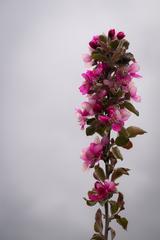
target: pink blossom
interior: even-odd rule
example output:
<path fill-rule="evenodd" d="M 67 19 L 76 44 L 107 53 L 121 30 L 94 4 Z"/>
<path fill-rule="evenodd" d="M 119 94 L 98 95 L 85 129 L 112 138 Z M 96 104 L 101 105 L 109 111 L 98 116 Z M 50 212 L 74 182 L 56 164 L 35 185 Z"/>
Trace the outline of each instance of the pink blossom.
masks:
<path fill-rule="evenodd" d="M 108 69 L 108 65 L 105 63 L 99 63 L 95 69 L 94 68 L 94 73 L 96 77 L 99 77 L 103 72 L 103 71 Z"/>
<path fill-rule="evenodd" d="M 136 78 L 141 78 L 142 76 L 136 73 L 138 72 L 140 68 L 138 64 L 135 62 L 136 63 L 131 63 L 133 64 L 129 65 L 128 69 L 128 73 L 129 73 L 131 77 Z"/>
<path fill-rule="evenodd" d="M 96 77 L 94 71 L 90 70 L 87 70 L 86 73 L 82 73 L 82 77 L 87 81 L 92 83 L 95 79 Z"/>
<path fill-rule="evenodd" d="M 103 183 L 99 181 L 96 182 L 92 191 L 88 192 L 89 201 L 90 200 L 96 202 L 105 200 L 106 199 L 109 197 L 109 194 L 114 193 L 116 190 L 116 184 L 113 182 L 109 180 L 105 180 L 105 182 Z"/>
<path fill-rule="evenodd" d="M 113 122 L 112 125 L 112 130 L 113 130 L 117 132 L 121 131 L 122 127 L 124 126 L 124 122 L 122 121 L 115 121 L 117 122 Z"/>
<path fill-rule="evenodd" d="M 97 100 L 102 99 L 107 95 L 107 93 L 106 89 L 100 89 L 99 92 L 98 90 L 94 96 L 92 96 L 92 98 Z"/>
<path fill-rule="evenodd" d="M 93 167 L 97 161 L 98 162 L 101 158 L 101 155 L 103 151 L 103 147 L 107 144 L 108 144 L 108 137 L 103 137 L 101 140 L 97 137 L 94 142 L 90 143 L 89 147 L 86 148 L 82 150 L 81 157 L 81 158 L 83 161 L 83 165 L 84 169 L 87 169 Z"/>
<path fill-rule="evenodd" d="M 96 162 L 99 161 L 102 153 L 103 145 L 100 143 L 96 143 L 94 142 L 90 144 L 88 148 L 82 150 L 81 158 L 84 162 L 83 163 L 84 169 L 90 168 L 93 167 Z"/>
<path fill-rule="evenodd" d="M 88 94 L 93 84 L 93 82 L 95 79 L 95 75 L 93 71 L 89 70 L 87 70 L 87 72 L 82 74 L 82 76 L 85 80 L 81 86 L 79 88 L 80 91 L 83 95 Z"/>
<path fill-rule="evenodd" d="M 121 108 L 123 109 L 118 109 L 116 112 L 117 115 L 116 116 L 117 120 L 126 121 L 128 120 L 131 115 L 131 113 L 125 108 Z"/>
<path fill-rule="evenodd" d="M 108 65 L 104 64 L 100 63 L 101 64 L 98 64 L 96 68 L 93 70 L 87 70 L 86 73 L 83 73 L 82 76 L 85 80 L 81 86 L 79 88 L 80 92 L 84 95 L 89 93 L 89 92 L 92 88 L 96 80 L 99 76 L 101 76 L 102 73 L 107 66 Z"/>
<path fill-rule="evenodd" d="M 111 106 L 107 108 L 107 115 L 99 115 L 98 120 L 105 124 L 110 124 L 112 129 L 117 132 L 119 132 L 122 128 L 124 126 L 124 122 L 130 117 L 131 113 L 126 109 L 125 108 L 121 109 L 118 108 L 113 106 Z"/>
<path fill-rule="evenodd" d="M 83 54 L 82 58 L 83 57 L 84 64 L 85 62 L 85 67 L 90 67 L 88 68 L 92 67 L 93 60 L 92 59 L 92 58 L 90 54 Z"/>
<path fill-rule="evenodd" d="M 102 105 L 100 101 L 99 103 L 99 101 L 92 98 L 89 98 L 88 102 L 86 102 L 82 103 L 82 107 L 89 112 L 90 117 L 91 116 L 96 113 L 100 112 L 102 109 Z"/>
<path fill-rule="evenodd" d="M 130 82 L 129 86 L 128 86 L 130 94 L 131 97 L 134 101 L 139 102 L 141 101 L 141 97 L 138 95 L 137 94 L 137 89 L 134 84 L 133 82 Z"/>
<path fill-rule="evenodd" d="M 127 68 L 126 70 L 127 72 L 123 74 L 119 71 L 118 70 L 115 77 L 116 79 L 116 81 L 119 85 L 120 86 L 124 87 L 122 86 L 128 86 L 129 82 L 132 80 L 132 76 L 129 74 Z"/>
<path fill-rule="evenodd" d="M 76 112 L 78 120 L 80 124 L 82 130 L 83 130 L 86 123 L 87 115 L 88 117 L 88 112 L 86 110 L 76 109 Z"/>
<path fill-rule="evenodd" d="M 110 119 L 110 117 L 103 115 L 99 115 L 98 120 L 103 123 L 108 123 Z"/>
<path fill-rule="evenodd" d="M 88 94 L 90 89 L 92 85 L 90 83 L 86 82 L 84 82 L 79 88 L 80 91 L 83 95 Z"/>
<path fill-rule="evenodd" d="M 91 55 L 87 54 L 84 54 L 83 57 L 83 61 L 86 63 L 88 63 L 92 61 Z"/>
<path fill-rule="evenodd" d="M 112 119 L 112 129 L 115 131 L 119 132 L 124 125 L 124 122 L 129 118 L 131 114 L 130 113 L 127 109 L 123 108 L 124 109 L 119 109 L 117 108 L 113 114 Z"/>
<path fill-rule="evenodd" d="M 84 102 L 81 104 L 83 109 L 87 112 L 88 112 L 89 117 L 90 116 L 94 115 L 94 113 L 92 103 L 88 102 Z"/>
<path fill-rule="evenodd" d="M 76 109 L 76 112 L 78 119 L 79 122 L 82 130 L 83 130 L 86 123 L 87 118 L 88 116 L 92 116 L 94 115 L 94 111 L 92 103 L 88 102 L 84 102 L 80 105 L 82 105 L 82 110 L 80 109 Z"/>

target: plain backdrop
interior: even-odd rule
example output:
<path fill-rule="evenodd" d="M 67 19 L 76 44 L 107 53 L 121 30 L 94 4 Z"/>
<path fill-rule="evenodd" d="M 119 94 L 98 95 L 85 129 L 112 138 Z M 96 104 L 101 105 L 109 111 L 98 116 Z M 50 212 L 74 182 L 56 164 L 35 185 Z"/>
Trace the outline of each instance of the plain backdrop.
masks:
<path fill-rule="evenodd" d="M 129 219 L 128 232 L 123 231 L 119 226 L 114 225 L 117 232 L 117 239 L 159 240 L 160 231 L 159 218 L 159 204 L 160 200 L 159 173 L 160 166 L 159 159 L 159 114 L 160 68 L 159 63 L 160 55 L 159 48 L 160 36 L 159 25 L 160 17 L 159 12 L 160 4 L 158 0 L 111 1 L 105 0 L 68 0 L 64 1 L 60 0 L 0 0 L 0 6 L 0 99 L 1 112 L 0 122 L 1 140 L 0 149 L 0 240 L 60 240 L 64 239 L 89 240 L 93 233 L 94 216 L 97 206 L 92 208 L 87 207 L 83 199 L 87 192 L 93 186 L 92 171 L 82 172 L 82 161 L 80 157 L 81 149 L 87 146 L 94 137 L 86 137 L 84 132 L 80 130 L 75 114 L 75 110 L 85 98 L 79 92 L 78 88 L 82 82 L 81 74 L 85 69 L 81 56 L 88 51 L 88 43 L 94 34 L 107 33 L 108 29 L 115 28 L 119 31 L 124 31 L 131 44 L 130 49 L 134 54 L 141 67 L 141 73 L 144 79 L 136 79 L 135 83 L 142 98 L 142 102 L 135 105 L 140 112 L 140 117 L 132 116 L 127 124 L 144 128 L 148 133 L 135 139 L 133 149 L 129 151 L 123 150 L 125 160 L 118 165 L 131 168 L 130 176 L 123 177 L 120 182 L 120 190 L 125 193 L 126 209 L 123 214 Z"/>

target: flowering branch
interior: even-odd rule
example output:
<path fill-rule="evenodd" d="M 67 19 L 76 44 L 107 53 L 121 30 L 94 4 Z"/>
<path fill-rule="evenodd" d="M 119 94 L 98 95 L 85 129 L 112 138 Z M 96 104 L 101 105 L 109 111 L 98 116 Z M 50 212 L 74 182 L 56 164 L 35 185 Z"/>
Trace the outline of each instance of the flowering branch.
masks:
<path fill-rule="evenodd" d="M 77 116 L 82 130 L 86 130 L 86 135 L 89 136 L 94 134 L 98 135 L 92 143 L 86 148 L 82 150 L 81 158 L 83 162 L 84 169 L 93 169 L 93 176 L 96 180 L 94 186 L 91 191 L 88 191 L 88 198 L 84 198 L 88 206 L 93 206 L 98 203 L 104 207 L 105 213 L 99 208 L 95 216 L 94 233 L 91 240 L 108 240 L 108 234 L 110 230 L 112 240 L 116 237 L 116 232 L 109 224 L 114 220 L 127 231 L 128 220 L 124 217 L 120 215 L 121 211 L 125 209 L 125 203 L 123 194 L 118 189 L 118 184 L 117 179 L 123 175 L 129 175 L 129 168 L 117 167 L 118 163 L 124 159 L 119 148 L 129 149 L 133 147 L 132 138 L 145 133 L 143 129 L 133 126 L 125 127 L 125 123 L 133 112 L 138 117 L 139 113 L 131 102 L 132 100 L 138 102 L 141 100 L 133 81 L 134 78 L 142 78 L 138 73 L 139 67 L 132 53 L 128 52 L 129 43 L 125 38 L 125 34 L 121 32 L 116 33 L 114 29 L 110 29 L 107 34 L 97 35 L 89 42 L 89 54 L 84 55 L 83 59 L 85 63 L 90 69 L 81 75 L 85 79 L 79 89 L 82 94 L 87 96 L 88 100 L 82 103 L 82 109 L 76 109 Z M 105 221 L 105 228 L 102 227 Z"/>

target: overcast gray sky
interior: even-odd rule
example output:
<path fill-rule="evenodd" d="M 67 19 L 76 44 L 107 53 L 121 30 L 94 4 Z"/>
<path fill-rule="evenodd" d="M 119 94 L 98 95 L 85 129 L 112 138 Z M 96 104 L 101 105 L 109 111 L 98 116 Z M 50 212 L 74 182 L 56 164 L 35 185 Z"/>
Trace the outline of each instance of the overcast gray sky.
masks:
<path fill-rule="evenodd" d="M 0 61 L 1 130 L 0 187 L 0 240 L 59 240 L 64 239 L 89 240 L 93 232 L 94 214 L 97 207 L 90 208 L 86 206 L 82 198 L 92 186 L 93 181 L 91 172 L 85 174 L 82 170 L 82 163 L 79 156 L 82 148 L 86 146 L 92 138 L 86 138 L 84 132 L 80 131 L 74 112 L 75 107 L 80 105 L 84 98 L 80 95 L 78 88 L 82 81 L 80 74 L 86 70 L 80 56 L 88 50 L 87 44 L 93 35 L 105 32 L 110 28 L 124 31 L 131 44 L 131 50 L 134 54 L 141 67 L 141 73 L 144 78 L 135 80 L 139 93 L 142 97 L 142 102 L 136 106 L 141 113 L 138 119 L 135 115 L 129 120 L 128 125 L 136 125 L 146 129 L 149 133 L 134 140 L 134 148 L 129 151 L 123 150 L 125 160 L 121 165 L 132 169 L 131 175 L 123 178 L 120 185 L 120 190 L 124 192 L 126 201 L 126 210 L 124 214 L 129 220 L 128 232 L 124 232 L 117 226 L 118 235 L 117 239 L 159 240 L 160 231 L 159 220 L 159 204 L 160 200 L 159 177 L 160 164 L 159 159 L 159 94 L 160 82 L 159 78 L 160 40 L 159 22 L 160 18 L 159 11 L 160 5 L 158 0 L 111 1 L 105 0 L 79 0 L 51 0 L 0 0 L 0 25 L 1 31 L 0 44 L 1 48 Z"/>

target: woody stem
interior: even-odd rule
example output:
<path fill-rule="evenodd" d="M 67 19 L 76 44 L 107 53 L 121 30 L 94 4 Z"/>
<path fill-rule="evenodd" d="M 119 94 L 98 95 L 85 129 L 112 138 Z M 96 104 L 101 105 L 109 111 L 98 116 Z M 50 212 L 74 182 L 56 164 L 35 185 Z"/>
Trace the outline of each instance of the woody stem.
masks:
<path fill-rule="evenodd" d="M 105 240 L 108 240 L 108 236 L 109 222 L 109 209 L 108 202 L 106 202 L 104 208 L 105 206 L 105 230 L 104 237 L 105 235 Z M 109 177 L 109 170 L 108 165 L 109 161 L 108 152 L 110 147 L 108 143 L 107 147 L 107 151 L 106 152 L 107 156 L 106 160 L 105 169 L 107 180 Z M 108 136 L 109 144 L 110 142 L 110 132 L 109 130 Z"/>

